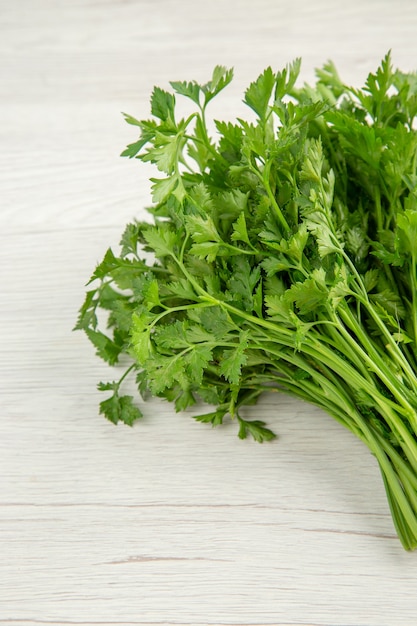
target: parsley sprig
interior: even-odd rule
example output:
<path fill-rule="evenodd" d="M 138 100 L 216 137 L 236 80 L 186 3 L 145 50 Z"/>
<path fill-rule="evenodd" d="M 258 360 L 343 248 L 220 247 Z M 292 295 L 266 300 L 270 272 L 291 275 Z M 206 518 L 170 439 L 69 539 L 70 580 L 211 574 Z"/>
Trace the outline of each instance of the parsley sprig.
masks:
<path fill-rule="evenodd" d="M 125 377 L 133 373 L 142 398 L 150 394 L 173 402 L 177 411 L 209 403 L 214 408 L 193 417 L 214 426 L 235 418 L 240 438 L 250 435 L 260 443 L 276 436 L 262 420 L 243 417 L 242 407 L 254 404 L 263 392 L 290 394 L 325 409 L 366 444 L 379 462 L 397 532 L 406 550 L 417 548 L 417 137 L 417 75 L 394 70 L 388 53 L 360 90 L 344 84 L 331 61 L 318 71 L 315 85 L 296 86 L 300 70 L 299 59 L 278 73 L 268 68 L 245 90 L 244 101 L 251 110 L 250 120 L 214 121 L 218 137 L 210 138 L 207 121 L 207 106 L 231 82 L 234 72 L 218 65 L 208 83 L 171 82 L 172 92 L 156 87 L 151 95 L 151 120 L 140 120 L 125 114 L 126 121 L 139 129 L 140 137 L 121 154 L 154 164 L 159 174 L 152 180 L 152 222 L 134 221 L 124 231 L 117 256 L 110 248 L 93 274 L 76 327 L 85 331 L 100 357 L 112 365 L 129 362 L 120 380 L 98 385 L 100 390 L 113 393 L 100 403 L 100 410 L 110 421 L 131 424 L 143 416 L 132 397 L 121 393 Z M 187 118 L 177 119 L 176 98 L 189 98 L 194 110 Z M 99 322 L 98 311 L 107 311 L 107 329 Z"/>

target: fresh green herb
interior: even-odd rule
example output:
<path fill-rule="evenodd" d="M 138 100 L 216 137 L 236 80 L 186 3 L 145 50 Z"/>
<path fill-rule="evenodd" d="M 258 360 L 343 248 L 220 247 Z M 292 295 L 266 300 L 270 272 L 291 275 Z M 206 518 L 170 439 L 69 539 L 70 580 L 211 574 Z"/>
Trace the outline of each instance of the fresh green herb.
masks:
<path fill-rule="evenodd" d="M 152 181 L 152 222 L 130 223 L 122 236 L 119 256 L 109 250 L 94 272 L 76 327 L 85 331 L 101 357 L 113 366 L 122 356 L 130 365 L 118 382 L 100 383 L 99 389 L 113 394 L 100 404 L 100 411 L 111 421 L 132 424 L 142 415 L 131 397 L 119 393 L 127 373 L 134 373 L 141 396 L 150 394 L 172 401 L 179 412 L 197 403 L 216 407 L 194 418 L 214 426 L 235 418 L 241 439 L 249 435 L 261 442 L 275 437 L 265 422 L 243 418 L 241 407 L 254 404 L 262 393 L 287 393 L 323 408 L 363 441 L 379 462 L 397 532 L 406 550 L 417 548 L 417 104 L 417 75 L 394 70 L 388 53 L 374 74 L 370 73 L 362 90 L 345 85 L 331 62 L 318 71 L 316 84 L 298 87 L 299 59 L 279 73 L 268 67 L 246 91 L 243 99 L 251 110 L 248 120 L 216 121 L 217 139 L 210 138 L 206 118 L 208 104 L 232 81 L 232 71 L 217 66 L 209 83 L 172 82 L 172 93 L 155 87 L 151 100 L 152 119 L 140 121 L 126 114 L 126 121 L 139 129 L 140 136 L 122 155 L 155 164 L 158 174 Z M 189 98 L 193 112 L 185 119 L 176 118 L 176 97 Z M 97 310 L 107 310 L 107 330 L 100 327 Z"/>

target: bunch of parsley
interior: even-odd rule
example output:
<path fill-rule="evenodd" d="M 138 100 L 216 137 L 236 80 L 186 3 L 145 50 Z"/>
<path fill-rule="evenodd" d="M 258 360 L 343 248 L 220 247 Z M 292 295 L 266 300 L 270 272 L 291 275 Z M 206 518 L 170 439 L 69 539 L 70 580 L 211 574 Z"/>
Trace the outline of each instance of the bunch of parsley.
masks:
<path fill-rule="evenodd" d="M 251 121 L 237 119 L 235 123 L 215 121 L 217 140 L 210 138 L 205 114 L 209 104 L 232 80 L 232 70 L 217 66 L 209 83 L 171 82 L 174 94 L 156 87 L 151 98 L 151 119 L 140 121 L 126 114 L 126 121 L 139 129 L 139 140 L 129 145 L 122 155 L 155 164 L 160 175 L 151 179 L 154 205 L 149 209 L 152 221 L 135 221 L 125 228 L 118 256 L 110 248 L 94 272 L 76 327 L 84 330 L 102 359 L 113 365 L 128 358 L 128 368 L 117 382 L 100 383 L 99 390 L 111 392 L 99 409 L 110 421 L 131 424 L 142 415 L 131 396 L 120 393 L 126 375 L 133 373 L 142 397 L 151 394 L 174 402 L 178 412 L 203 401 L 214 408 L 194 418 L 218 426 L 228 417 L 236 419 L 241 439 L 249 434 L 260 442 L 275 437 L 263 421 L 243 419 L 241 407 L 255 403 L 262 392 L 291 394 L 323 408 L 362 440 L 374 454 L 380 466 L 396 528 L 406 550 L 417 547 L 417 137 L 417 75 L 394 70 L 388 53 L 374 74 L 370 73 L 362 90 L 344 85 L 331 61 L 318 71 L 315 85 L 297 87 L 300 59 L 277 73 L 268 67 L 246 91 L 243 99 L 251 110 Z M 176 119 L 176 96 L 190 99 L 193 111 L 186 118 Z M 100 327 L 98 310 L 106 310 L 107 328 Z"/>

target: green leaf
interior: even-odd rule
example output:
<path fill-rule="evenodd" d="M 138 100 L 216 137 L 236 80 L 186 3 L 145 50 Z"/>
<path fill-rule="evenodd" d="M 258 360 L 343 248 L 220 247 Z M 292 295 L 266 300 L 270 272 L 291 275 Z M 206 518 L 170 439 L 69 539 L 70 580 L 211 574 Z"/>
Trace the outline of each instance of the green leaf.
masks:
<path fill-rule="evenodd" d="M 170 176 L 174 171 L 178 163 L 178 157 L 180 148 L 179 143 L 179 139 L 177 135 L 172 135 L 164 138 L 165 139 L 163 143 L 155 143 L 153 148 L 148 148 L 146 153 L 141 156 L 143 162 L 149 161 L 155 164 L 160 172 L 164 172 Z"/>
<path fill-rule="evenodd" d="M 362 278 L 364 286 L 367 292 L 369 293 L 375 288 L 378 283 L 379 278 L 380 270 L 376 268 L 373 268 L 365 273 Z"/>
<path fill-rule="evenodd" d="M 218 147 L 219 152 L 225 160 L 230 163 L 234 163 L 239 160 L 242 146 L 243 134 L 243 130 L 241 126 L 230 122 L 222 122 L 215 119 L 215 124 L 218 132 L 220 135 L 220 139 Z"/>
<path fill-rule="evenodd" d="M 155 87 L 152 94 L 151 99 L 151 111 L 154 116 L 165 122 L 168 121 L 174 121 L 175 97 L 171 94 L 165 91 L 158 87 Z"/>
<path fill-rule="evenodd" d="M 354 226 L 348 230 L 346 234 L 346 249 L 354 255 L 356 263 L 357 262 L 365 258 L 368 254 L 369 248 L 369 244 L 367 240 L 367 233 L 359 226 Z"/>
<path fill-rule="evenodd" d="M 90 328 L 94 330 L 97 326 L 98 321 L 96 312 L 98 301 L 97 292 L 98 291 L 94 289 L 86 292 L 85 300 L 79 311 L 78 318 L 73 330 L 80 330 Z"/>
<path fill-rule="evenodd" d="M 182 95 L 189 98 L 193 101 L 198 105 L 200 104 L 200 97 L 201 87 L 194 81 L 189 82 L 185 81 L 171 81 L 170 84 L 174 90 L 177 94 Z"/>
<path fill-rule="evenodd" d="M 143 235 L 151 249 L 152 249 L 158 258 L 169 256 L 175 257 L 175 247 L 177 243 L 177 234 L 168 228 L 156 227 L 150 227 L 143 231 Z"/>
<path fill-rule="evenodd" d="M 280 233 L 275 230 L 270 230 L 273 226 L 270 224 L 268 228 L 259 233 L 259 237 L 266 246 L 283 253 L 277 257 L 267 257 L 263 263 L 264 269 L 271 274 L 280 271 L 279 266 L 282 265 L 282 269 L 293 267 L 294 263 L 299 264 L 303 262 L 303 253 L 307 243 L 309 236 L 307 225 L 309 221 L 305 221 L 299 225 L 298 230 L 287 239 L 281 237 Z"/>
<path fill-rule="evenodd" d="M 153 328 L 152 323 L 155 319 L 155 315 L 151 314 L 143 307 L 140 311 L 134 312 L 132 316 L 130 333 L 131 337 L 131 349 L 136 360 L 139 365 L 144 365 L 152 353 L 151 333 Z"/>
<path fill-rule="evenodd" d="M 102 414 L 110 421 L 114 424 L 118 424 L 121 411 L 120 409 L 119 400 L 117 396 L 114 395 L 106 400 L 100 402 L 99 406 L 99 410 L 100 414 Z"/>
<path fill-rule="evenodd" d="M 210 215 L 213 209 L 213 199 L 207 186 L 203 182 L 193 185 L 188 194 L 188 201 L 193 208 L 197 209 L 198 212 L 203 219 L 205 216 Z"/>
<path fill-rule="evenodd" d="M 91 283 L 97 279 L 103 279 L 107 277 L 110 273 L 120 265 L 119 260 L 115 256 L 110 247 L 106 252 L 104 257 L 102 261 L 97 265 L 95 270 L 88 283 L 87 284 Z"/>
<path fill-rule="evenodd" d="M 288 241 L 286 253 L 296 261 L 301 263 L 303 260 L 303 253 L 307 243 L 309 236 L 306 223 L 301 223 L 296 233 L 293 234 Z"/>
<path fill-rule="evenodd" d="M 238 218 L 240 214 L 246 212 L 248 201 L 248 194 L 237 188 L 229 191 L 219 193 L 216 198 L 216 205 L 218 217 L 223 220 Z"/>
<path fill-rule="evenodd" d="M 102 283 L 101 287 L 97 290 L 99 295 L 99 301 L 100 307 L 106 310 L 113 311 L 117 305 L 116 303 L 127 299 L 127 295 L 126 297 L 114 289 L 114 283 L 108 282 L 108 281 Z"/>
<path fill-rule="evenodd" d="M 86 328 L 85 331 L 89 339 L 96 349 L 96 354 L 105 361 L 112 365 L 116 364 L 118 360 L 121 351 L 121 347 L 100 331 L 89 328 Z"/>
<path fill-rule="evenodd" d="M 185 327 L 185 333 L 187 340 L 190 344 L 202 343 L 209 342 L 213 342 L 214 338 L 213 333 L 209 332 L 202 326 L 198 324 L 187 324 Z"/>
<path fill-rule="evenodd" d="M 141 139 L 128 145 L 122 152 L 121 155 L 123 157 L 127 157 L 132 158 L 136 156 L 140 151 L 144 145 L 148 142 L 148 141 L 147 137 L 146 139 Z"/>
<path fill-rule="evenodd" d="M 196 400 L 192 391 L 189 389 L 182 390 L 182 388 L 176 396 L 174 401 L 175 403 L 175 411 L 180 412 L 185 411 L 187 408 L 196 404 Z"/>
<path fill-rule="evenodd" d="M 244 102 L 251 108 L 252 108 L 261 120 L 265 119 L 268 108 L 268 106 L 275 84 L 276 77 L 271 67 L 268 67 L 258 78 L 256 81 L 251 83 L 245 93 Z"/>
<path fill-rule="evenodd" d="M 227 349 L 223 351 L 219 370 L 221 375 L 232 384 L 238 384 L 240 380 L 242 367 L 244 366 L 247 360 L 246 350 L 248 345 L 249 331 L 243 331 L 240 336 L 239 343 L 235 348 Z"/>
<path fill-rule="evenodd" d="M 254 305 L 253 300 L 253 296 L 255 289 L 258 284 L 261 277 L 261 272 L 260 268 L 257 264 L 252 268 L 247 258 L 242 256 L 236 256 L 230 260 L 231 274 L 227 282 L 228 294 L 228 300 L 236 304 L 238 307 L 248 311 L 253 311 Z"/>
<path fill-rule="evenodd" d="M 207 308 L 194 310 L 189 312 L 189 317 L 193 320 L 199 322 L 205 330 L 213 336 L 215 340 L 220 341 L 227 338 L 229 334 L 235 332 L 237 328 L 230 319 L 225 311 L 218 306 L 214 306 Z"/>
<path fill-rule="evenodd" d="M 268 277 L 270 277 L 276 274 L 287 270 L 293 267 L 293 263 L 282 255 L 278 257 L 269 257 L 263 260 L 261 264 L 266 273 Z"/>
<path fill-rule="evenodd" d="M 335 65 L 332 61 L 328 61 L 323 65 L 322 69 L 316 69 L 316 74 L 321 84 L 325 85 L 330 91 L 333 95 L 333 102 L 335 102 L 343 93 L 346 89 L 340 78 Z"/>
<path fill-rule="evenodd" d="M 287 65 L 287 67 L 281 71 L 277 72 L 276 79 L 276 83 L 274 99 L 277 100 L 281 100 L 286 95 L 291 95 L 297 79 L 299 75 L 301 67 L 301 58 L 296 58 L 291 64 Z"/>
<path fill-rule="evenodd" d="M 194 416 L 192 417 L 197 421 L 203 423 L 211 423 L 213 427 L 223 424 L 223 419 L 227 412 L 227 409 L 217 409 L 216 411 Z"/>
<path fill-rule="evenodd" d="M 136 156 L 147 143 L 153 140 L 157 127 L 156 122 L 152 121 L 138 121 L 134 118 L 125 114 L 124 113 L 126 121 L 130 124 L 138 125 L 141 129 L 141 135 L 139 139 L 135 142 L 129 144 L 126 148 L 121 154 L 122 157 L 127 157 L 132 158 Z"/>
<path fill-rule="evenodd" d="M 237 220 L 233 223 L 232 228 L 233 226 L 233 232 L 230 238 L 234 241 L 241 241 L 250 245 L 251 245 L 248 234 L 245 216 L 244 212 L 241 212 Z"/>
<path fill-rule="evenodd" d="M 238 417 L 239 425 L 239 431 L 238 435 L 240 439 L 245 439 L 249 433 L 253 438 L 256 442 L 262 443 L 265 441 L 270 441 L 277 436 L 269 429 L 265 426 L 265 422 L 257 420 L 248 421 Z"/>
<path fill-rule="evenodd" d="M 99 382 L 96 388 L 100 391 L 108 391 L 113 390 L 113 391 L 118 389 L 119 385 L 117 382 L 113 381 L 112 382 L 108 382 L 104 383 L 105 382 Z"/>
<path fill-rule="evenodd" d="M 157 279 L 152 279 L 147 285 L 143 292 L 143 302 L 147 309 L 151 310 L 155 307 L 161 306 L 161 302 L 159 296 L 159 287 Z"/>
<path fill-rule="evenodd" d="M 216 258 L 220 253 L 221 249 L 221 244 L 209 242 L 193 244 L 189 252 L 201 259 L 206 259 L 208 263 L 214 262 Z"/>
<path fill-rule="evenodd" d="M 121 332 L 126 333 L 130 332 L 132 316 L 134 305 L 126 299 L 117 299 L 112 304 L 111 312 L 108 319 L 108 328 L 115 327 Z"/>
<path fill-rule="evenodd" d="M 141 412 L 133 403 L 133 397 L 128 395 L 119 396 L 116 387 L 114 394 L 109 398 L 99 403 L 100 414 L 102 414 L 110 421 L 114 424 L 116 424 L 120 421 L 131 427 L 139 419 L 143 417 Z M 107 384 L 100 383 L 99 390 L 108 390 L 112 384 Z"/>
<path fill-rule="evenodd" d="M 333 253 L 339 253 L 343 247 L 343 242 L 337 239 L 326 223 L 326 220 L 321 217 L 320 213 L 315 214 L 310 214 L 311 219 L 307 219 L 305 222 L 308 230 L 315 236 L 319 254 L 322 259 Z"/>
<path fill-rule="evenodd" d="M 167 349 L 169 352 L 181 349 L 187 348 L 191 345 L 186 336 L 187 322 L 184 322 L 177 320 L 170 324 L 166 324 L 158 327 L 155 331 L 154 336 L 154 340 L 158 348 Z"/>
<path fill-rule="evenodd" d="M 259 318 L 263 318 L 263 290 L 262 277 L 256 289 L 255 293 L 253 297 L 253 310 Z"/>
<path fill-rule="evenodd" d="M 215 149 L 213 145 L 207 136 L 207 131 L 203 121 L 199 115 L 196 119 L 194 134 L 192 138 L 193 143 L 188 142 L 187 148 L 189 156 L 196 162 L 201 172 L 204 172 L 209 163 L 209 161 L 213 159 L 213 152 Z"/>
<path fill-rule="evenodd" d="M 166 200 L 169 195 L 173 193 L 179 185 L 179 180 L 177 175 L 174 175 L 167 178 L 159 179 L 153 178 L 149 178 L 152 183 L 151 190 L 152 188 L 152 198 L 155 203 L 161 203 Z"/>
<path fill-rule="evenodd" d="M 141 122 L 134 117 L 128 114 L 124 113 L 122 113 L 126 122 L 131 125 L 139 126 L 140 127 L 142 126 Z"/>
<path fill-rule="evenodd" d="M 273 294 L 265 295 L 265 304 L 267 315 L 271 318 L 277 321 L 284 322 L 287 326 L 289 323 L 292 327 L 294 325 L 292 319 L 293 309 L 291 300 L 285 297 L 285 294 L 277 295 Z"/>
<path fill-rule="evenodd" d="M 133 403 L 133 397 L 128 395 L 124 395 L 119 398 L 120 412 L 119 420 L 127 425 L 132 426 L 136 420 L 140 419 L 143 416 L 141 412 Z"/>
<path fill-rule="evenodd" d="M 182 278 L 174 282 L 168 283 L 165 285 L 165 289 L 172 295 L 182 299 L 189 300 L 196 300 L 197 296 L 192 285 L 187 278 Z"/>
<path fill-rule="evenodd" d="M 309 278 L 302 282 L 298 282 L 293 284 L 286 294 L 286 299 L 295 303 L 301 315 L 309 313 L 316 313 L 320 307 L 327 304 L 329 295 L 328 289 L 324 285 L 319 283 L 315 278 Z"/>
<path fill-rule="evenodd" d="M 388 287 L 380 291 L 369 295 L 370 300 L 381 308 L 379 314 L 381 317 L 385 316 L 383 312 L 387 313 L 395 318 L 405 318 L 406 312 L 403 302 L 396 292 Z"/>
<path fill-rule="evenodd" d="M 214 68 L 211 80 L 207 84 L 202 87 L 205 97 L 205 106 L 212 99 L 232 81 L 233 77 L 233 69 L 227 69 L 225 66 L 218 65 Z"/>
<path fill-rule="evenodd" d="M 207 217 L 206 219 L 199 215 L 191 215 L 186 217 L 186 227 L 188 232 L 196 243 L 215 242 L 222 242 L 221 238 L 211 217 Z"/>
<path fill-rule="evenodd" d="M 187 372 L 190 380 L 192 381 L 193 385 L 199 386 L 202 381 L 204 372 L 212 359 L 212 347 L 204 344 L 195 344 L 192 349 L 187 355 Z"/>
<path fill-rule="evenodd" d="M 150 331 L 144 331 L 142 332 L 132 332 L 132 351 L 135 357 L 137 362 L 140 366 L 144 365 L 152 353 L 152 345 L 150 335 Z"/>
<path fill-rule="evenodd" d="M 329 290 L 329 294 L 328 301 L 335 310 L 339 305 L 348 295 L 352 295 L 352 291 L 350 287 L 352 276 L 345 265 L 338 266 L 336 263 L 334 271 L 334 281 Z M 366 277 L 365 273 L 364 280 L 364 284 L 366 284 L 366 280 L 371 280 L 370 276 Z M 323 283 L 321 287 L 324 287 Z"/>
<path fill-rule="evenodd" d="M 242 144 L 242 153 L 245 159 L 250 163 L 254 155 L 264 160 L 267 159 L 268 153 L 270 146 L 265 143 L 265 131 L 260 123 L 255 124 L 249 123 L 241 119 L 239 119 L 244 134 Z M 243 165 L 231 167 L 231 173 L 241 171 Z M 243 168 L 247 171 L 247 166 Z"/>
<path fill-rule="evenodd" d="M 411 208 L 407 208 L 403 213 L 399 213 L 397 217 L 397 249 L 401 255 L 405 253 L 412 255 L 417 260 L 417 209 Z"/>
<path fill-rule="evenodd" d="M 120 289 L 130 288 L 134 279 L 141 275 L 144 271 L 148 271 L 146 264 L 142 261 L 135 259 L 120 258 L 115 256 L 111 249 L 108 249 L 102 261 L 97 266 L 87 285 L 97 280 L 103 283 L 107 279 L 113 279 Z"/>
<path fill-rule="evenodd" d="M 186 373 L 186 362 L 181 353 L 171 356 L 167 356 L 159 354 L 154 354 L 152 358 L 147 360 L 146 368 L 149 386 L 153 394 L 159 395 L 165 390 L 179 385 L 183 389 L 187 389 L 190 381 Z"/>
<path fill-rule="evenodd" d="M 393 73 L 391 61 L 391 55 L 389 51 L 382 60 L 380 65 L 375 73 L 376 74 L 370 73 L 366 80 L 366 89 L 375 99 L 379 101 L 384 98 L 389 88 L 392 84 Z"/>
<path fill-rule="evenodd" d="M 124 258 L 130 254 L 137 255 L 137 251 L 141 229 L 141 225 L 137 222 L 127 224 L 123 233 L 121 237 L 120 243 L 121 249 L 121 257 Z"/>

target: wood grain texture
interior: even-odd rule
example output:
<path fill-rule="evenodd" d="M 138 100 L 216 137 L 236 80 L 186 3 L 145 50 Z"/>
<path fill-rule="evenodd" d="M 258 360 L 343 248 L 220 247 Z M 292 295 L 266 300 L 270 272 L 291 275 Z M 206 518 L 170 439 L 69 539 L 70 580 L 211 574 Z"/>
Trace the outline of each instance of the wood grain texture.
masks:
<path fill-rule="evenodd" d="M 406 70 L 417 66 L 417 14 L 413 0 L 363 2 L 239 1 L 20 0 L 14 3 L 0 2 L 0 138 L 0 296 L 0 388 L 0 625 L 21 626 L 31 624 L 126 625 L 412 626 L 417 608 L 417 554 L 405 554 L 396 538 L 376 463 L 362 444 L 321 411 L 286 397 L 266 397 L 248 413 L 266 420 L 280 435 L 275 442 L 262 445 L 237 440 L 235 424 L 214 430 L 156 400 L 144 406 L 146 417 L 133 429 L 112 427 L 97 415 L 97 381 L 113 376 L 98 360 L 82 335 L 71 333 L 87 277 L 108 246 L 116 245 L 126 221 L 142 213 L 149 200 L 148 168 L 118 157 L 125 144 L 133 140 L 132 129 L 123 123 L 120 111 L 147 117 L 149 95 L 154 83 L 166 87 L 170 79 L 206 79 L 216 62 L 235 67 L 236 77 L 214 114 L 228 118 L 240 111 L 243 88 L 269 63 L 278 69 L 297 56 L 303 56 L 303 78 L 311 79 L 315 67 L 332 57 L 347 81 L 359 84 L 390 47 L 396 64 Z"/>

